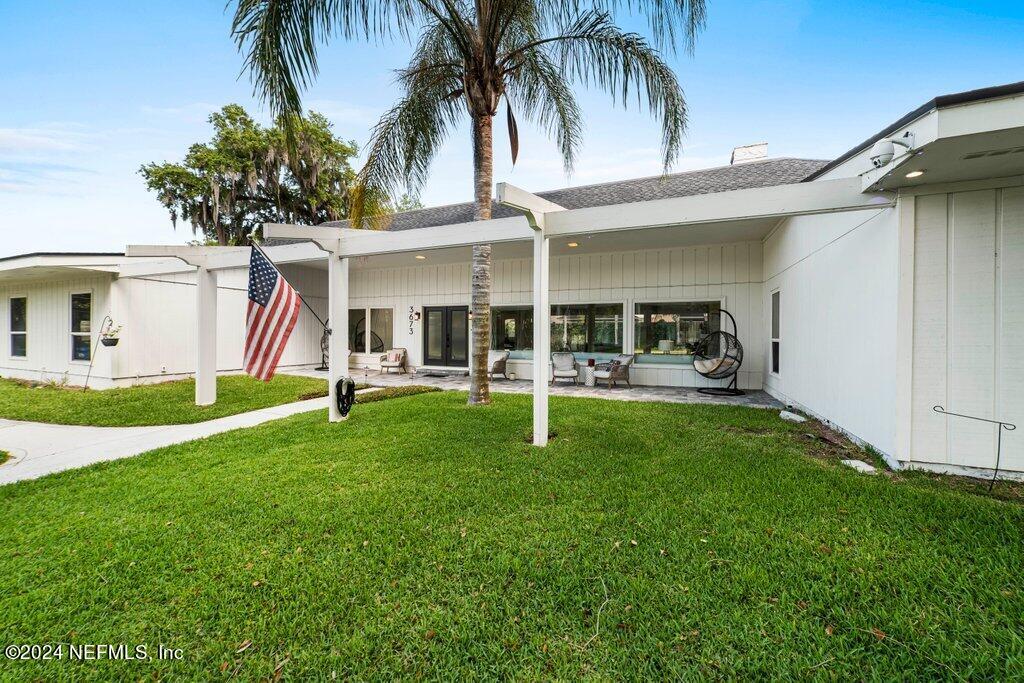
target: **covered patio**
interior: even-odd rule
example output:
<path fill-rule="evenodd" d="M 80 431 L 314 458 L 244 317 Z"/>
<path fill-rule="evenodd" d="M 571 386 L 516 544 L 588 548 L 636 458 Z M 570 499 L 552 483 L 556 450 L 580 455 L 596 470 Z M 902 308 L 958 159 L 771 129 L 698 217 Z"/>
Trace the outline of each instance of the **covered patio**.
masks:
<path fill-rule="evenodd" d="M 554 305 L 614 302 L 621 311 L 617 353 L 632 353 L 639 343 L 633 322 L 642 302 L 711 300 L 717 307 L 737 309 L 741 336 L 748 353 L 740 384 L 747 396 L 713 400 L 690 388 L 717 384 L 698 376 L 686 356 L 672 357 L 669 365 L 649 354 L 635 366 L 632 390 L 548 385 L 552 341 L 549 324 L 532 325 L 529 353 L 514 359 L 516 375 L 529 381 L 494 380 L 492 390 L 533 394 L 534 445 L 547 445 L 549 394 L 679 402 L 710 402 L 777 407 L 778 403 L 760 390 L 767 352 L 761 247 L 762 240 L 782 221 L 793 216 L 889 208 L 895 201 L 888 193 L 865 193 L 858 177 L 760 187 L 569 210 L 542 197 L 503 183 L 497 186 L 497 202 L 522 214 L 481 222 L 447 224 L 399 231 L 360 230 L 342 227 L 265 224 L 264 236 L 279 243 L 267 251 L 284 272 L 298 268 L 325 279 L 330 329 L 328 354 L 331 421 L 342 421 L 334 397 L 337 380 L 350 374 L 358 380 L 372 349 L 350 356 L 350 309 L 369 316 L 378 298 L 390 311 L 395 338 L 385 346 L 423 348 L 421 315 L 432 305 L 457 306 L 468 312 L 471 298 L 468 263 L 472 244 L 492 243 L 495 275 L 491 306 L 512 305 L 532 313 L 532 320 L 547 320 Z M 215 298 L 209 295 L 219 270 L 243 267 L 249 261 L 247 248 L 129 247 L 130 256 L 175 256 L 197 266 L 198 345 L 197 402 L 213 402 L 213 363 L 203 363 L 203 349 L 215 348 Z M 385 377 L 367 370 L 371 383 L 415 383 L 457 388 L 469 386 L 466 378 Z"/>
<path fill-rule="evenodd" d="M 557 382 L 548 389 L 549 395 L 629 401 L 692 404 L 737 405 L 757 408 L 780 409 L 785 406 L 762 390 L 747 391 L 741 396 L 732 397 L 718 396 L 701 393 L 694 388 L 638 385 L 632 387 L 616 386 L 610 389 L 605 386 L 590 387 L 563 382 Z M 436 387 L 443 390 L 469 391 L 469 378 L 465 375 L 442 375 L 429 372 L 412 372 L 405 374 L 385 373 L 366 367 L 351 367 L 350 374 L 356 382 L 382 387 L 418 385 Z M 490 383 L 490 392 L 526 394 L 533 391 L 533 380 L 513 379 L 498 377 Z M 311 370 L 289 370 L 287 374 L 325 378 L 327 371 Z"/>

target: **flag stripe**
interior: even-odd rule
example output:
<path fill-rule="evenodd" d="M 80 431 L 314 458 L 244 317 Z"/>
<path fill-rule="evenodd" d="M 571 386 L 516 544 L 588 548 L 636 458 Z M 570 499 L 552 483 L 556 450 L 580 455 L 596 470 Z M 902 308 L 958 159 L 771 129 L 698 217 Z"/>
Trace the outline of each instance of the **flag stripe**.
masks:
<path fill-rule="evenodd" d="M 266 381 L 272 379 L 276 371 L 277 364 L 284 350 L 284 344 L 278 344 L 272 360 L 265 370 L 263 379 Z M 296 297 L 292 305 L 292 309 L 288 316 L 287 328 L 284 331 L 284 338 L 288 337 L 295 327 L 300 309 L 300 303 Z"/>
<path fill-rule="evenodd" d="M 273 377 L 288 340 L 296 324 L 301 304 L 301 297 L 263 253 L 254 247 L 251 252 L 248 289 L 248 302 L 243 365 L 247 373 L 266 382 Z"/>
<path fill-rule="evenodd" d="M 284 322 L 290 313 L 290 309 L 293 299 L 291 291 L 282 289 L 280 296 L 283 301 L 273 310 L 274 318 L 270 324 L 266 326 L 264 337 L 261 341 L 256 368 L 257 375 L 261 376 L 265 375 L 268 364 L 275 352 L 277 340 L 284 330 Z"/>
<path fill-rule="evenodd" d="M 272 326 L 275 317 L 279 310 L 280 300 L 284 291 L 281 287 L 275 287 L 267 306 L 260 307 L 255 319 L 250 343 L 250 357 L 247 363 L 247 371 L 260 360 L 263 352 L 264 342 L 268 329 Z"/>

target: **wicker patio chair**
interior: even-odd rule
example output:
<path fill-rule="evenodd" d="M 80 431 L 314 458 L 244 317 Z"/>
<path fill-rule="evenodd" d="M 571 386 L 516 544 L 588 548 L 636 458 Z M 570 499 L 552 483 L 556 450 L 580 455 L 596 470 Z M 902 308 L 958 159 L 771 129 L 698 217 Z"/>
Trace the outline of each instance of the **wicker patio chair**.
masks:
<path fill-rule="evenodd" d="M 495 374 L 501 374 L 505 379 L 509 379 L 507 372 L 507 362 L 511 353 L 507 350 L 490 350 L 488 353 L 488 371 L 489 377 L 493 380 Z"/>
<path fill-rule="evenodd" d="M 627 385 L 631 388 L 629 373 L 630 367 L 635 360 L 635 356 L 631 354 L 622 354 L 615 357 L 611 362 L 607 363 L 598 364 L 595 368 L 594 376 L 596 380 L 603 381 L 607 381 L 609 390 L 617 381 L 625 381 Z"/>
<path fill-rule="evenodd" d="M 553 385 L 556 379 L 572 379 L 574 384 L 578 384 L 579 374 L 578 364 L 573 353 L 569 352 L 555 352 L 551 354 L 552 370 L 551 384 Z"/>
<path fill-rule="evenodd" d="M 382 373 L 389 373 L 393 369 L 397 369 L 400 374 L 406 371 L 405 365 L 406 365 L 407 352 L 405 348 L 394 348 L 389 350 L 384 354 L 380 356 L 380 369 Z"/>

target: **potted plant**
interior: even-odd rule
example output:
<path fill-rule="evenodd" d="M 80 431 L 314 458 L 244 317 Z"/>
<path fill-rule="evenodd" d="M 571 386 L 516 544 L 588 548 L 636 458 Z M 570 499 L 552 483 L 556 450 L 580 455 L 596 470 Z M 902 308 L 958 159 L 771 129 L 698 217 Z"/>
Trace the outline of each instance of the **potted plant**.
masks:
<path fill-rule="evenodd" d="M 117 345 L 119 341 L 119 336 L 122 326 L 111 323 L 100 333 L 100 341 L 105 346 L 112 347 Z"/>

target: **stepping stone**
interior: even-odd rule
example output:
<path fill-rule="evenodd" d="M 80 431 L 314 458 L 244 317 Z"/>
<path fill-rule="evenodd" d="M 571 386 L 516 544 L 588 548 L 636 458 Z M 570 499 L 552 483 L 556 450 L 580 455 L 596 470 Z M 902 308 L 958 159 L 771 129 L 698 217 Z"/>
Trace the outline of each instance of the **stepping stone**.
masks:
<path fill-rule="evenodd" d="M 781 419 L 796 423 L 807 422 L 806 418 L 800 415 L 784 410 L 779 413 Z"/>
<path fill-rule="evenodd" d="M 845 459 L 840 462 L 845 465 L 865 474 L 877 474 L 877 471 L 875 467 L 862 461 L 854 459 Z"/>

